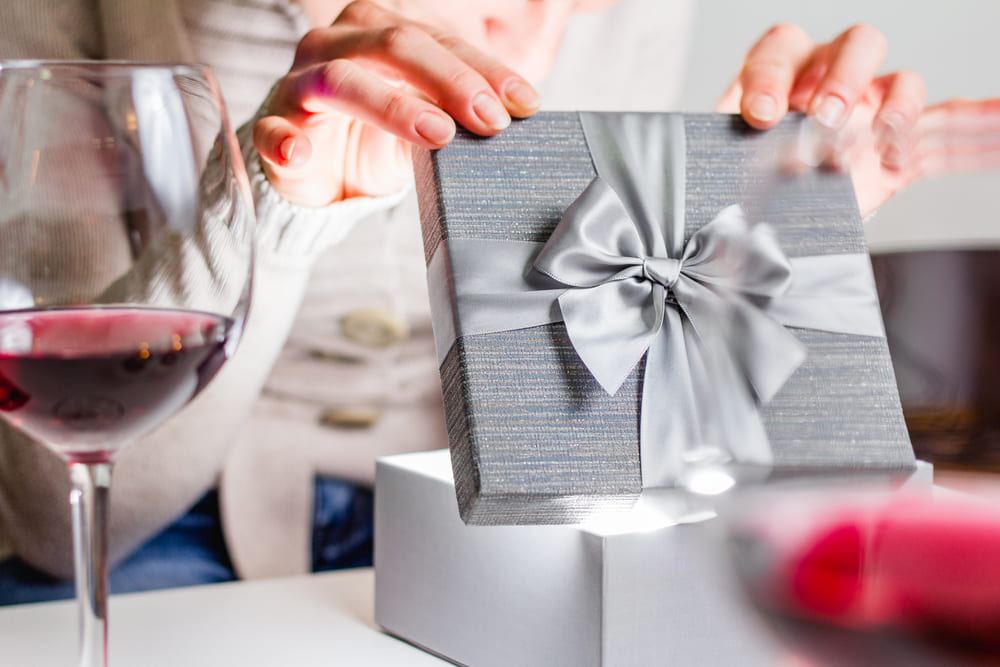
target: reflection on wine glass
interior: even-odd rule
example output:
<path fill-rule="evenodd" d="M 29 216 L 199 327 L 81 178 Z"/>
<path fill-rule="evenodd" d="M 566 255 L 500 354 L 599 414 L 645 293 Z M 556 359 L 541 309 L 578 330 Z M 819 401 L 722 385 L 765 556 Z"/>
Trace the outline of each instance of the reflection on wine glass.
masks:
<path fill-rule="evenodd" d="M 79 61 L 17 61 L 0 63 L 0 416 L 64 458 L 71 472 L 76 588 L 81 610 L 80 666 L 95 667 L 107 664 L 107 513 L 112 466 L 119 451 L 181 408 L 204 388 L 235 349 L 248 311 L 253 261 L 253 210 L 244 166 L 211 71 L 204 67 Z"/>

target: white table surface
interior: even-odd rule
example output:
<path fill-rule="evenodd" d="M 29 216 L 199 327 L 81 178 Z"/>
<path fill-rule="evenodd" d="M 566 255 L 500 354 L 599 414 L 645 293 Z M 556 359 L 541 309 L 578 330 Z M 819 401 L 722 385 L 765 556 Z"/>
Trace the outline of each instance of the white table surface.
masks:
<path fill-rule="evenodd" d="M 287 667 L 330 665 L 353 667 L 438 667 L 451 664 L 380 631 L 373 621 L 374 577 L 372 569 L 359 569 L 304 576 L 210 585 L 112 596 L 110 602 L 110 663 L 112 667 L 196 667 L 200 666 Z M 65 601 L 0 607 L 0 665 L 7 667 L 69 667 L 76 664 L 77 626 L 75 601 Z"/>

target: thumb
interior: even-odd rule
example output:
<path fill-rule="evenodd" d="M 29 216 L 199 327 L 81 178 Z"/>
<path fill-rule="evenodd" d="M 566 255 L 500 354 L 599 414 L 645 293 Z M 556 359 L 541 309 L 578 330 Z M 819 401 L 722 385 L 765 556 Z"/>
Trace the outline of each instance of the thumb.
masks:
<path fill-rule="evenodd" d="M 309 162 L 312 152 L 312 145 L 307 135 L 287 119 L 279 116 L 267 116 L 259 120 L 255 125 L 253 131 L 253 139 L 255 147 L 263 160 L 276 172 L 286 171 L 297 171 Z"/>

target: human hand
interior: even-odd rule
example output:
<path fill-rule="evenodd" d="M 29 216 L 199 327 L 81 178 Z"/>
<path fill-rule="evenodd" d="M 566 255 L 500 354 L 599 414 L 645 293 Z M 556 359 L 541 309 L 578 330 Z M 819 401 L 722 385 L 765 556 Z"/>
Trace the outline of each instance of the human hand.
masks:
<path fill-rule="evenodd" d="M 884 75 L 877 75 L 886 54 L 886 40 L 878 30 L 868 25 L 853 26 L 828 43 L 816 43 L 798 26 L 783 24 L 771 28 L 747 53 L 739 75 L 719 102 L 718 110 L 741 114 L 748 124 L 759 129 L 768 129 L 778 124 L 787 111 L 806 112 L 822 129 L 839 130 L 849 123 L 855 128 L 863 126 L 876 137 L 876 149 L 888 168 L 896 166 L 908 148 L 914 130 L 925 104 L 926 91 L 922 78 L 914 72 L 900 71 Z"/>
<path fill-rule="evenodd" d="M 827 44 L 816 44 L 796 25 L 778 25 L 767 32 L 747 53 L 741 72 L 719 103 L 719 110 L 741 114 L 750 126 L 765 130 L 778 124 L 787 111 L 806 112 L 813 120 L 828 160 L 850 169 L 862 214 L 867 216 L 902 187 L 922 175 L 942 169 L 945 160 L 953 159 L 958 146 L 949 146 L 945 137 L 977 114 L 995 118 L 999 111 L 977 102 L 963 106 L 952 102 L 925 110 L 926 91 L 922 78 L 914 72 L 901 71 L 878 75 L 886 53 L 886 38 L 872 26 L 856 24 Z"/>
<path fill-rule="evenodd" d="M 827 161 L 848 166 L 861 210 L 864 216 L 873 211 L 901 188 L 918 179 L 939 174 L 1000 168 L 1000 98 L 977 100 L 957 98 L 927 107 L 920 115 L 913 129 L 904 141 L 886 151 L 880 149 L 878 134 L 857 129 L 831 133 L 826 150 Z"/>
<path fill-rule="evenodd" d="M 878 72 L 886 55 L 886 39 L 876 28 L 865 24 L 853 26 L 828 43 L 816 43 L 798 26 L 783 24 L 771 28 L 747 53 L 740 73 L 718 104 L 719 110 L 742 114 L 747 123 L 758 129 L 767 129 L 776 125 L 787 111 L 806 112 L 825 128 L 839 129 L 859 107 L 870 110 L 874 119 L 888 131 L 904 135 L 913 128 L 925 104 L 926 92 L 922 78 L 913 72 L 901 71 L 879 76 Z"/>
<path fill-rule="evenodd" d="M 957 98 L 925 108 L 905 140 L 886 151 L 880 146 L 880 134 L 871 130 L 872 114 L 856 112 L 845 127 L 835 130 L 828 130 L 811 123 L 798 134 L 794 156 L 787 156 L 795 161 L 850 172 L 862 216 L 867 216 L 903 187 L 920 178 L 947 173 L 992 169 L 1000 169 L 1000 98 L 981 100 Z"/>
<path fill-rule="evenodd" d="M 291 70 L 277 85 L 266 115 L 254 127 L 254 142 L 271 185 L 287 200 L 306 206 L 323 206 L 349 197 L 384 194 L 398 190 L 409 177 L 410 144 L 433 149 L 446 145 L 455 134 L 455 122 L 480 135 L 493 135 L 508 126 L 511 117 L 529 117 L 541 105 L 537 93 L 524 78 L 452 34 L 384 8 L 368 0 L 352 1 L 329 27 L 312 30 L 300 41 Z"/>

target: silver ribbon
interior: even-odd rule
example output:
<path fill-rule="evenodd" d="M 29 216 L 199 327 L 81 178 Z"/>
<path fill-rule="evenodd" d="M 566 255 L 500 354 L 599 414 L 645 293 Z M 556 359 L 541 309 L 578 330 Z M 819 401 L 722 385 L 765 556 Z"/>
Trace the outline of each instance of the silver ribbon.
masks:
<path fill-rule="evenodd" d="M 645 354 L 646 358 L 640 413 L 640 451 L 644 487 L 667 486 L 693 461 L 731 459 L 744 463 L 768 465 L 774 460 L 757 406 L 771 399 L 807 356 L 805 347 L 785 326 L 870 336 L 885 336 L 866 254 L 786 258 L 769 225 L 749 225 L 738 205 L 728 207 L 684 242 L 684 129 L 681 115 L 580 114 L 597 176 L 568 210 L 546 244 L 449 238 L 434 254 L 428 268 L 435 313 L 452 312 L 454 321 L 434 323 L 440 361 L 457 337 L 518 329 L 562 321 L 580 358 L 607 393 L 614 394 Z M 454 285 L 454 304 L 444 289 Z"/>

